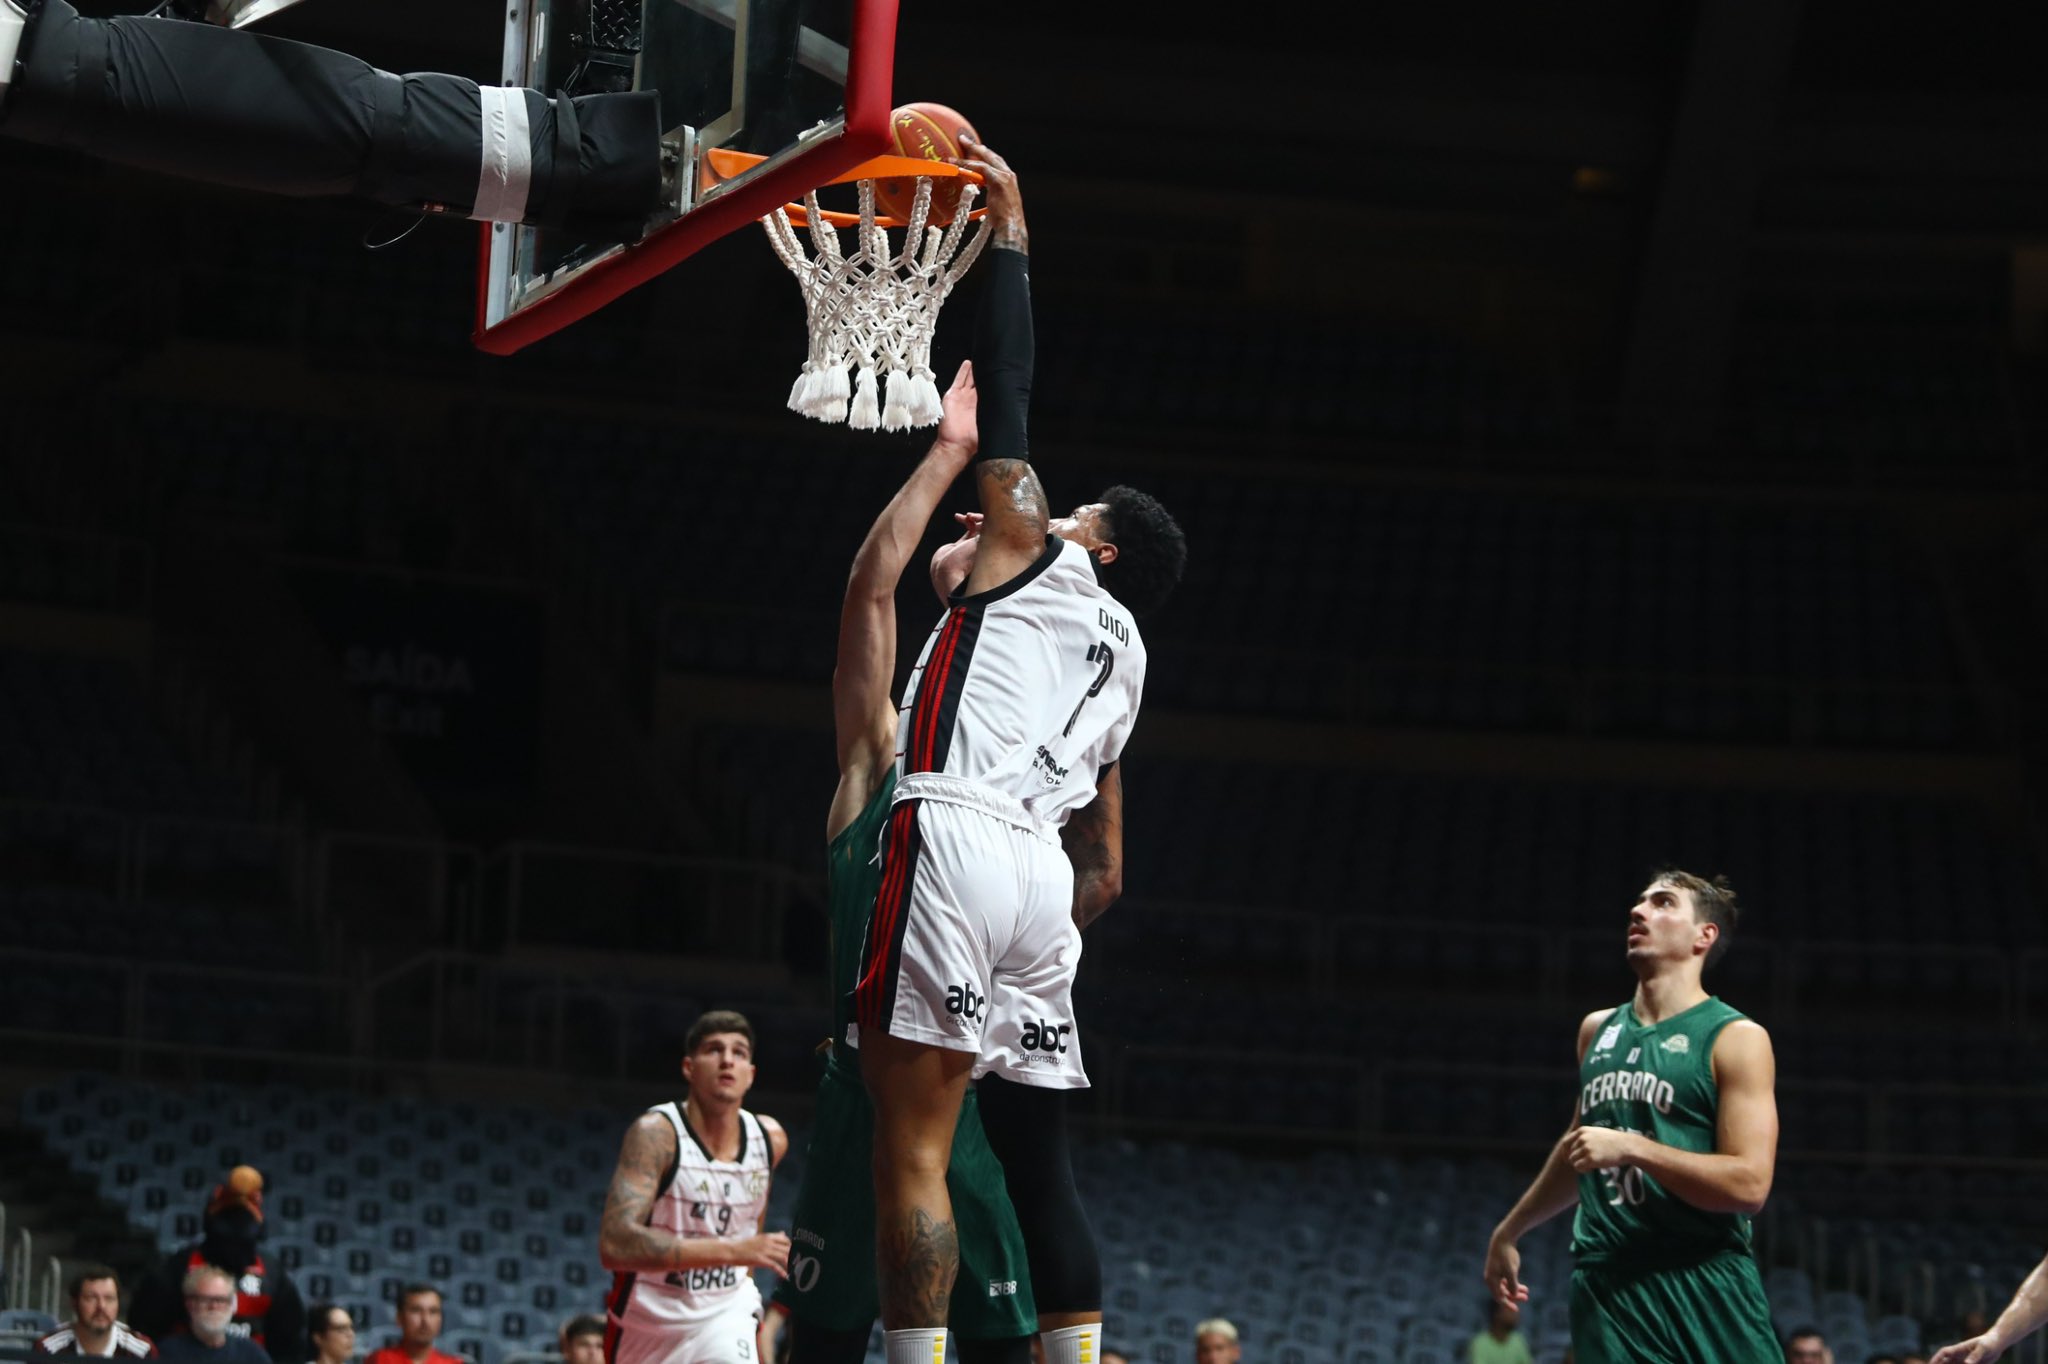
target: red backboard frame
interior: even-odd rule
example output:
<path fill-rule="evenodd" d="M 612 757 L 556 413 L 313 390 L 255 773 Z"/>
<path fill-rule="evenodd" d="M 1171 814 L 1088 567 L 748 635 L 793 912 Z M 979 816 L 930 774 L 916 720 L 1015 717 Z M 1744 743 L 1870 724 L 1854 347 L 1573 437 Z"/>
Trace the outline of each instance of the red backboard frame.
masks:
<path fill-rule="evenodd" d="M 891 148 L 890 129 L 898 0 L 854 0 L 846 82 L 844 131 L 741 183 L 665 226 L 627 250 L 594 265 L 556 291 L 491 327 L 485 322 L 493 223 L 480 223 L 476 327 L 472 342 L 486 354 L 509 355 L 574 323 L 671 268 L 705 246 Z"/>

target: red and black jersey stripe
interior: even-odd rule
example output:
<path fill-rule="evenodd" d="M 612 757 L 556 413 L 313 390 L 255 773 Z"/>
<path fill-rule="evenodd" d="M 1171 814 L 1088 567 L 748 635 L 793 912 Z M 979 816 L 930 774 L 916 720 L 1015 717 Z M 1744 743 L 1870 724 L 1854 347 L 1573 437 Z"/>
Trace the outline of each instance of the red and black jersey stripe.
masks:
<path fill-rule="evenodd" d="M 981 605 L 954 605 L 928 656 L 912 711 L 910 729 L 904 752 L 904 773 L 943 772 L 976 642 L 984 619 Z"/>
<path fill-rule="evenodd" d="M 604 1340 L 604 1351 L 607 1364 L 615 1364 L 623 1334 L 622 1322 L 638 1275 L 631 1272 L 615 1273 L 613 1290 L 606 1300 L 607 1319 Z"/>
<path fill-rule="evenodd" d="M 917 823 L 918 800 L 906 800 L 893 807 L 882 857 L 880 882 L 863 954 L 862 970 L 854 994 L 854 1018 L 861 1028 L 884 1032 L 895 1007 L 902 944 L 907 923 L 907 910 L 922 842 Z"/>

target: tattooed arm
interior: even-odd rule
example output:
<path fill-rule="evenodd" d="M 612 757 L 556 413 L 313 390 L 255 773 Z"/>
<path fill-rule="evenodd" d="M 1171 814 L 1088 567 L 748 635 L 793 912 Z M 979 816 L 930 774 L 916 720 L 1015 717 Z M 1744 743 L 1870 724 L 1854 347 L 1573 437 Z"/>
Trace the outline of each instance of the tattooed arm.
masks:
<path fill-rule="evenodd" d="M 616 1272 L 659 1272 L 711 1266 L 734 1265 L 785 1272 L 790 1242 L 783 1233 L 766 1233 L 743 1238 L 685 1237 L 648 1225 L 655 1203 L 666 1191 L 665 1181 L 672 1176 L 678 1153 L 674 1127 L 661 1115 L 649 1112 L 635 1121 L 626 1134 L 600 1223 L 599 1252 L 604 1268 Z"/>
<path fill-rule="evenodd" d="M 1061 840 L 1075 871 L 1075 889 L 1072 914 L 1076 926 L 1084 929 L 1120 898 L 1122 887 L 1123 807 L 1120 764 L 1112 764 L 1101 774 L 1095 799 L 1087 806 L 1071 815 L 1061 830 Z"/>

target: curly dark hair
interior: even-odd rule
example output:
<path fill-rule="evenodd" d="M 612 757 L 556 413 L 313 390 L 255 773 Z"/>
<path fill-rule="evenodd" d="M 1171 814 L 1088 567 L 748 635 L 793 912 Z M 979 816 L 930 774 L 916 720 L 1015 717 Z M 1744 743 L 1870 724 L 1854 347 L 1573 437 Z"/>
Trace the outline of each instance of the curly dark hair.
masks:
<path fill-rule="evenodd" d="M 1107 507 L 1107 535 L 1118 551 L 1113 562 L 1097 566 L 1100 579 L 1109 592 L 1141 619 L 1165 603 L 1184 573 L 1187 555 L 1185 535 L 1176 520 L 1153 496 L 1119 484 L 1106 490 L 1098 500 Z"/>

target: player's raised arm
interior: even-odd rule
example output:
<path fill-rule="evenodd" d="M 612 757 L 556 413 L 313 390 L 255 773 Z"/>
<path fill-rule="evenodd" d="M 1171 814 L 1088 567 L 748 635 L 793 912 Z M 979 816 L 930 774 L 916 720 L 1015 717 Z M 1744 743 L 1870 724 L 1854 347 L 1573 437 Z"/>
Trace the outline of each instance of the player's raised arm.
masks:
<path fill-rule="evenodd" d="M 1051 513 L 1046 494 L 1028 460 L 1027 424 L 1034 365 L 1034 341 L 1028 270 L 1028 236 L 1017 179 L 1005 159 L 982 143 L 963 136 L 962 145 L 969 154 L 952 161 L 981 174 L 987 191 L 991 236 L 983 258 L 984 293 L 977 319 L 973 348 L 977 382 L 982 394 L 977 482 L 984 520 L 980 546 L 965 585 L 969 595 L 1000 586 L 1028 568 L 1046 552 Z"/>
<path fill-rule="evenodd" d="M 943 400 L 944 412 L 934 444 L 872 525 L 853 562 L 843 603 L 833 684 L 834 718 L 840 781 L 828 814 L 827 840 L 851 825 L 894 756 L 896 714 L 890 692 L 896 662 L 895 589 L 941 498 L 973 457 L 977 445 L 975 377 L 971 363 L 963 363 Z"/>
<path fill-rule="evenodd" d="M 1073 916 L 1076 927 L 1084 929 L 1118 899 L 1122 892 L 1123 843 L 1123 805 L 1120 763 L 1113 763 L 1100 774 L 1095 799 L 1071 816 L 1061 830 L 1061 841 L 1075 869 Z"/>

